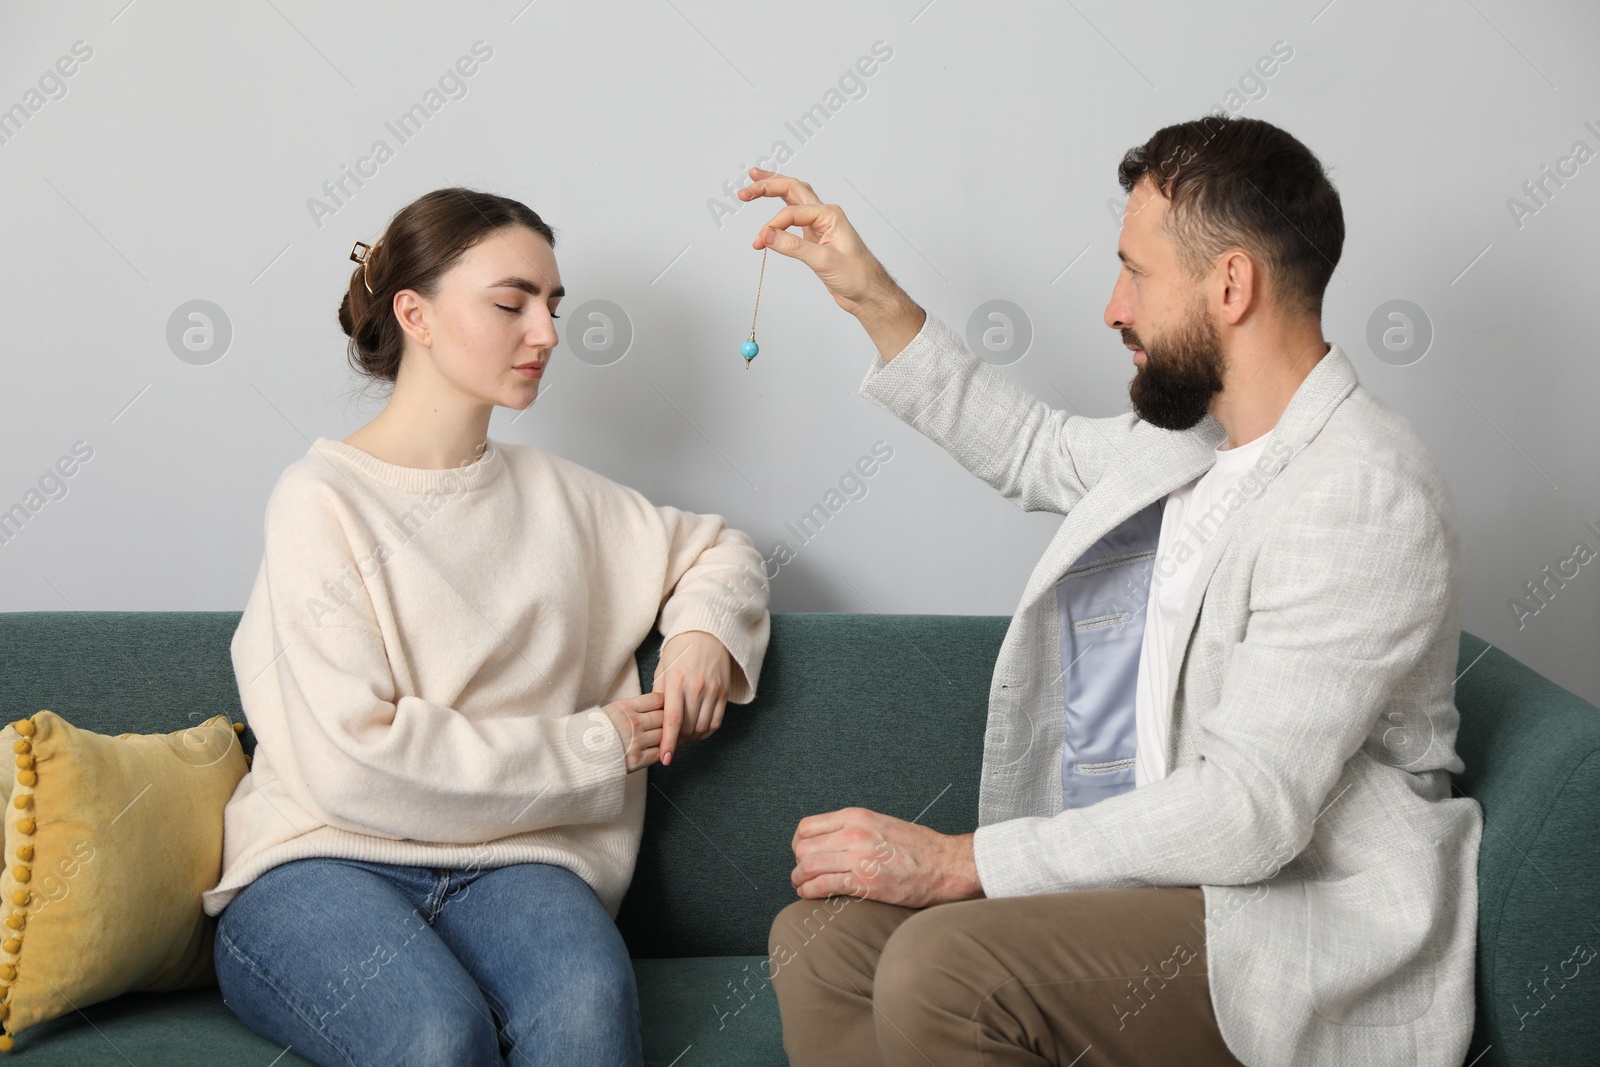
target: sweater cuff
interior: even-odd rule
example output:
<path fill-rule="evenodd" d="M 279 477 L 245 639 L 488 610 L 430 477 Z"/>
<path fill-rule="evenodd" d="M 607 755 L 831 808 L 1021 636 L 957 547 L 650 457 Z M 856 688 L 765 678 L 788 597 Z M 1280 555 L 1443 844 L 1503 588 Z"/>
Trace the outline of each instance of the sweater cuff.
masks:
<path fill-rule="evenodd" d="M 582 822 L 611 823 L 623 814 L 627 776 L 626 748 L 614 724 L 599 704 L 578 711 L 566 720 L 566 748 L 561 754 L 562 770 L 573 789 L 584 796 Z"/>
<path fill-rule="evenodd" d="M 694 607 L 674 618 L 671 628 L 663 633 L 663 643 L 684 632 L 701 631 L 712 633 L 728 650 L 732 660 L 740 670 L 731 674 L 727 701 L 733 704 L 748 704 L 753 700 L 760 663 L 755 651 L 758 643 L 763 649 L 767 643 L 760 632 L 770 625 L 767 614 L 762 615 L 760 624 L 753 627 L 737 613 L 722 605 L 707 604 Z"/>

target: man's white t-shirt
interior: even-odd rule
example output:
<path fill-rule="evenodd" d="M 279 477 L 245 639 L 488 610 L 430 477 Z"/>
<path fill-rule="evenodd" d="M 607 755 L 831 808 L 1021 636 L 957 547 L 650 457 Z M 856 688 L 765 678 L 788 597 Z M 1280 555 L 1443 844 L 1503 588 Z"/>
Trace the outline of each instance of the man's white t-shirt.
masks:
<path fill-rule="evenodd" d="M 1215 465 L 1193 481 L 1170 493 L 1165 503 L 1148 600 L 1136 688 L 1135 719 L 1136 733 L 1135 788 L 1160 779 L 1169 772 L 1165 762 L 1170 724 L 1166 708 L 1161 706 L 1170 678 L 1172 642 L 1179 617 L 1205 548 L 1229 512 L 1229 506 L 1271 435 L 1271 430 L 1236 448 L 1217 446 Z"/>

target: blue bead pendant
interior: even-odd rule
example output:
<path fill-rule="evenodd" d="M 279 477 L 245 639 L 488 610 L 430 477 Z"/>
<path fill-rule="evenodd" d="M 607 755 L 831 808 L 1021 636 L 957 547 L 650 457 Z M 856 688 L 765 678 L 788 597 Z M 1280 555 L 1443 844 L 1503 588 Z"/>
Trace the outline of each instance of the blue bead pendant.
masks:
<path fill-rule="evenodd" d="M 754 359 L 759 352 L 759 346 L 753 336 L 741 344 L 741 353 L 746 362 L 747 369 L 750 361 Z"/>

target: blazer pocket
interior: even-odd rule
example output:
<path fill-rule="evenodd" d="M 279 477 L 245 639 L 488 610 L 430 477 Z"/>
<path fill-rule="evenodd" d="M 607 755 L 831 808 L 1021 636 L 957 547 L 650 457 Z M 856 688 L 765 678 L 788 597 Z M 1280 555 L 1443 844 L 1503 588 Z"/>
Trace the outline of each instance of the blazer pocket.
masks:
<path fill-rule="evenodd" d="M 1077 762 L 1072 765 L 1078 774 L 1095 775 L 1112 774 L 1133 768 L 1135 764 L 1135 757 L 1129 757 L 1121 759 L 1098 762 Z"/>
<path fill-rule="evenodd" d="M 1437 960 L 1434 934 L 1440 919 L 1455 907 L 1429 875 L 1431 857 L 1426 849 L 1393 858 L 1377 867 L 1339 879 L 1311 881 L 1305 888 L 1305 966 L 1315 1016 L 1347 1026 L 1386 1027 L 1409 1023 L 1428 1011 L 1433 1001 Z"/>
<path fill-rule="evenodd" d="M 1073 579 L 1105 570 L 1148 559 L 1153 559 L 1156 554 L 1156 548 L 1148 548 L 1118 553 L 1100 557 L 1088 563 L 1071 567 L 1063 576 L 1062 580 Z"/>

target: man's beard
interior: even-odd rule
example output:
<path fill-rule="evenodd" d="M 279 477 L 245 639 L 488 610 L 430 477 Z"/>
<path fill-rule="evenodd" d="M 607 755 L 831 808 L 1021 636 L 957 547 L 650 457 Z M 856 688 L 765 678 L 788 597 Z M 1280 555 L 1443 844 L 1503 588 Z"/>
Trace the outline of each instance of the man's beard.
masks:
<path fill-rule="evenodd" d="M 1145 363 L 1138 368 L 1129 386 L 1130 400 L 1138 417 L 1160 428 L 1171 430 L 1187 430 L 1196 424 L 1208 413 L 1210 399 L 1223 388 L 1220 338 L 1206 311 L 1203 297 L 1185 321 L 1166 336 L 1150 338 L 1148 344 L 1130 330 L 1121 330 L 1124 343 L 1142 347 L 1146 356 Z"/>

